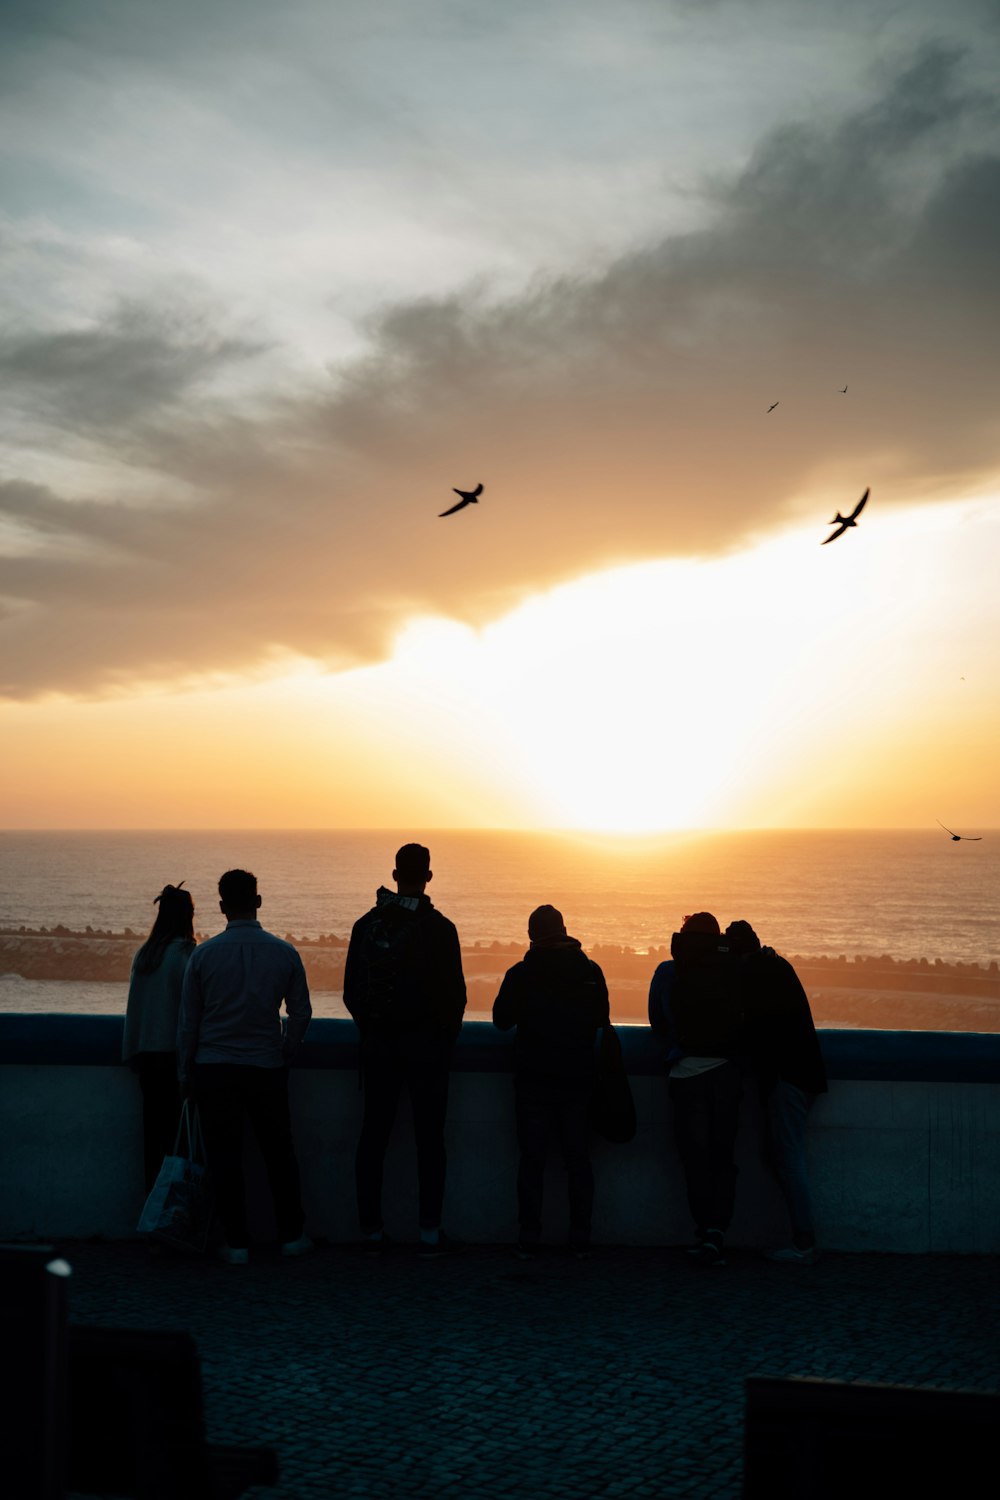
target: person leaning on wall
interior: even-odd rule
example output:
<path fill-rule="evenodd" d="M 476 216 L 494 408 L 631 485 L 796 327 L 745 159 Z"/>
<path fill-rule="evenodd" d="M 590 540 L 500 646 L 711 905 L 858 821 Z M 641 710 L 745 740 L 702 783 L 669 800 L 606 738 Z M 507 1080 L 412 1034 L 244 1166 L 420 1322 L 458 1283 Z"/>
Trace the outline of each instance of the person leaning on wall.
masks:
<path fill-rule="evenodd" d="M 722 942 L 718 920 L 708 911 L 686 915 L 680 930 L 671 937 L 671 959 L 659 965 L 653 975 L 649 995 L 649 1019 L 653 1032 L 665 1038 L 675 1140 L 684 1172 L 688 1201 L 695 1227 L 695 1240 L 689 1251 L 702 1266 L 725 1266 L 724 1238 L 733 1214 L 737 1171 L 734 1159 L 745 1062 L 742 977 L 729 944 Z"/>
<path fill-rule="evenodd" d="M 731 921 L 725 932 L 741 959 L 745 974 L 746 1032 L 751 1063 L 757 1076 L 764 1127 L 763 1160 L 777 1180 L 785 1200 L 792 1228 L 792 1242 L 766 1251 L 767 1259 L 786 1264 L 813 1264 L 819 1258 L 810 1178 L 806 1159 L 805 1140 L 808 1115 L 819 1094 L 828 1091 L 826 1072 L 807 995 L 792 965 L 770 948 L 763 948 L 749 921 Z"/>
<path fill-rule="evenodd" d="M 190 954 L 195 949 L 193 899 L 182 883 L 166 885 L 153 902 L 158 908 L 150 933 L 132 959 L 123 1040 L 123 1059 L 138 1077 L 143 1103 L 143 1152 L 145 1187 L 148 1195 L 155 1182 L 163 1159 L 173 1151 L 181 1105 L 177 1075 L 176 1034 L 184 974 Z"/>

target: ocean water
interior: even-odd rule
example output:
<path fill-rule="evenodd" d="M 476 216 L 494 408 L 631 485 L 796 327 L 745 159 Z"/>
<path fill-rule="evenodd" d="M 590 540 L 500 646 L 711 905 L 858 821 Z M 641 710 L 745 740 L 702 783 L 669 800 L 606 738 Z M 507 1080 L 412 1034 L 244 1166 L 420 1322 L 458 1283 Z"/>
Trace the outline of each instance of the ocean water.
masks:
<path fill-rule="evenodd" d="M 195 897 L 197 930 L 210 935 L 223 927 L 215 885 L 220 872 L 236 865 L 255 870 L 263 900 L 261 920 L 274 931 L 295 936 L 348 935 L 353 921 L 372 904 L 377 885 L 390 882 L 394 851 L 400 843 L 417 837 L 430 846 L 434 876 L 428 894 L 456 922 L 463 944 L 526 940 L 527 913 L 547 901 L 563 910 L 569 930 L 587 946 L 615 943 L 641 950 L 667 942 L 686 912 L 708 909 L 724 924 L 737 916 L 751 921 L 762 939 L 787 953 L 807 956 L 872 955 L 986 963 L 1000 958 L 1000 833 L 986 834 L 981 843 L 952 843 L 943 831 L 773 831 L 620 839 L 551 834 L 415 830 L 388 831 L 140 832 L 0 832 L 0 928 L 56 926 L 147 932 L 154 914 L 153 898 L 166 881 L 184 881 Z"/>

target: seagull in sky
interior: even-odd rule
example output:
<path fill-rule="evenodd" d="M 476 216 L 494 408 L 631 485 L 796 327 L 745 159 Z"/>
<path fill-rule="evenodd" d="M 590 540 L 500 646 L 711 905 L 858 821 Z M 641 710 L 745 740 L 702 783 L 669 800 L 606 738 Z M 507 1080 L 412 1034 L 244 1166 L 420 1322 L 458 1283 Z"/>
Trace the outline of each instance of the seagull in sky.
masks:
<path fill-rule="evenodd" d="M 770 405 L 767 409 L 767 415 L 771 412 L 776 408 L 780 401 L 776 401 Z"/>
<path fill-rule="evenodd" d="M 453 492 L 461 497 L 458 503 L 454 505 L 444 512 L 439 513 L 439 518 L 451 515 L 470 504 L 478 503 L 478 497 L 482 494 L 484 486 L 481 481 L 473 491 L 467 492 L 453 487 Z"/>
<path fill-rule="evenodd" d="M 940 820 L 936 820 L 941 828 L 947 832 L 953 841 L 982 841 L 982 836 L 966 836 L 960 835 L 947 828 Z"/>
<path fill-rule="evenodd" d="M 839 528 L 833 532 L 821 544 L 825 545 L 841 536 L 848 528 L 856 526 L 857 520 L 869 497 L 870 489 L 867 487 L 851 515 L 845 519 L 838 511 L 834 519 L 829 524 Z"/>

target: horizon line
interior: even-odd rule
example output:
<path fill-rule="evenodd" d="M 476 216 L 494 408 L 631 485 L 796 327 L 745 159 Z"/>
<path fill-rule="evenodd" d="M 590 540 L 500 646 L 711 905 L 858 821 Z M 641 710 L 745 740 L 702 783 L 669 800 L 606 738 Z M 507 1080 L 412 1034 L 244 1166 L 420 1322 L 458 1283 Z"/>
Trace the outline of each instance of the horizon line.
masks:
<path fill-rule="evenodd" d="M 941 831 L 935 824 L 909 823 L 870 825 L 809 825 L 765 824 L 735 827 L 720 825 L 691 826 L 646 830 L 534 825 L 522 826 L 461 825 L 423 825 L 426 834 L 503 834 L 636 840 L 692 836 L 730 836 L 759 833 L 889 833 Z M 391 823 L 355 825 L 171 825 L 15 825 L 0 827 L 0 835 L 25 833 L 66 834 L 147 834 L 156 833 L 237 834 L 295 834 L 398 833 L 405 826 L 412 828 L 420 825 Z M 1000 832 L 995 828 L 978 825 L 987 833 Z"/>

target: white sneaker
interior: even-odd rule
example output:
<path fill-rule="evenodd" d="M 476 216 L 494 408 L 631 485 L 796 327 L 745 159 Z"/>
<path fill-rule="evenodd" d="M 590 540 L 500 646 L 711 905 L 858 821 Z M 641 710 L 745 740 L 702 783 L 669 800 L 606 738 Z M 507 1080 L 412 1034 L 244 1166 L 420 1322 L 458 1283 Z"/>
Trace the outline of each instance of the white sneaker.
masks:
<path fill-rule="evenodd" d="M 224 1262 L 231 1265 L 247 1265 L 249 1258 L 249 1250 L 244 1247 L 231 1247 L 224 1242 L 217 1247 L 216 1252 L 217 1257 Z"/>
<path fill-rule="evenodd" d="M 280 1254 L 284 1257 L 299 1257 L 312 1252 L 315 1248 L 315 1244 L 307 1235 L 303 1234 L 297 1240 L 280 1244 Z"/>
<path fill-rule="evenodd" d="M 816 1245 L 806 1248 L 800 1248 L 793 1244 L 765 1251 L 764 1255 L 767 1260 L 778 1263 L 812 1265 L 820 1259 L 820 1250 Z"/>

